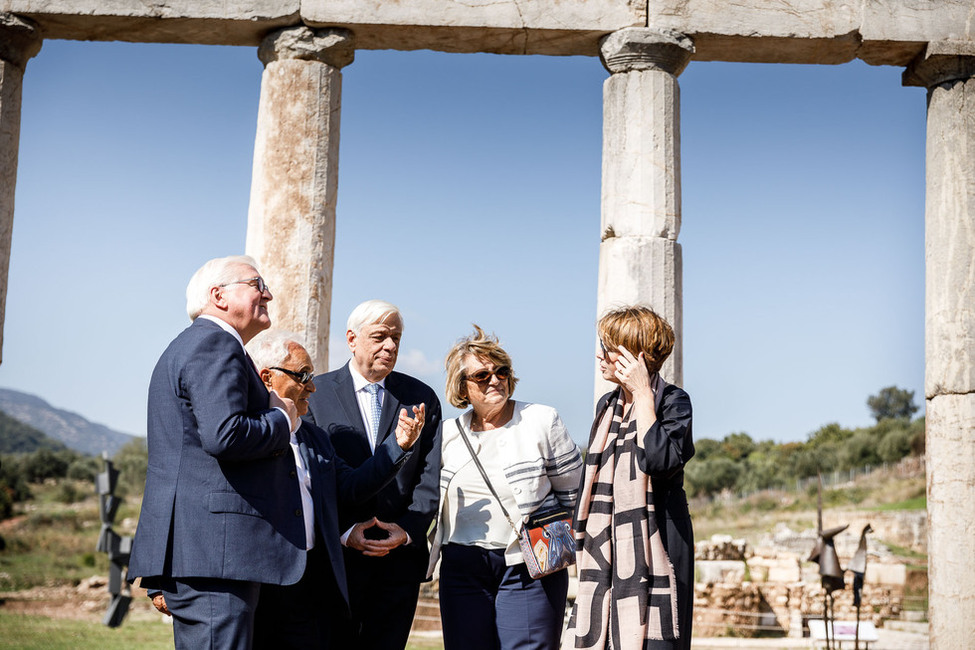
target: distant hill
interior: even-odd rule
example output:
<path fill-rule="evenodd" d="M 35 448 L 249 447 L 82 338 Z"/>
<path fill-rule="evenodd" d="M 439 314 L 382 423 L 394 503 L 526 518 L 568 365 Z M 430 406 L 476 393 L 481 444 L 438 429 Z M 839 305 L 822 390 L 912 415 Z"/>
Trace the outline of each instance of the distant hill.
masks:
<path fill-rule="evenodd" d="M 113 430 L 103 425 L 90 422 L 79 414 L 55 408 L 39 397 L 13 390 L 0 388 L 0 411 L 74 450 L 91 455 L 100 455 L 104 450 L 112 455 L 127 442 L 132 439 L 132 435 Z"/>
<path fill-rule="evenodd" d="M 39 449 L 60 450 L 65 449 L 65 445 L 47 436 L 42 432 L 0 411 L 0 453 L 29 453 Z"/>

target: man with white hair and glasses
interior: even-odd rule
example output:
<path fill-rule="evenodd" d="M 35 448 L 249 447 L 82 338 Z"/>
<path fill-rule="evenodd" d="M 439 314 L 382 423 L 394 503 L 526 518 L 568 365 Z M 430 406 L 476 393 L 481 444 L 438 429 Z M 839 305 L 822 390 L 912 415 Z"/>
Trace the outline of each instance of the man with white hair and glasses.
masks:
<path fill-rule="evenodd" d="M 343 648 L 333 638 L 336 632 L 348 628 L 350 615 L 347 584 L 337 512 L 339 504 L 353 506 L 369 498 L 390 481 L 411 454 L 410 450 L 420 433 L 420 422 L 401 410 L 395 429 L 364 463 L 353 469 L 337 456 L 326 434 L 311 422 L 302 421 L 291 442 L 302 492 L 310 501 L 304 511 L 313 525 L 309 526 L 308 561 L 305 573 L 297 585 L 262 585 L 255 621 L 255 648 L 281 650 Z M 267 389 L 294 401 L 299 415 L 304 416 L 308 410 L 308 399 L 316 390 L 312 381 L 314 369 L 310 355 L 294 333 L 270 330 L 259 335 L 246 346 Z"/>
<path fill-rule="evenodd" d="M 254 615 L 262 583 L 284 585 L 297 582 L 304 573 L 306 561 L 306 529 L 300 492 L 289 442 L 300 420 L 293 400 L 268 391 L 243 346 L 271 324 L 266 305 L 273 297 L 251 257 L 234 256 L 211 260 L 198 270 L 187 285 L 187 311 L 192 324 L 175 338 L 161 356 L 150 378 L 148 401 L 148 469 L 142 507 L 129 565 L 129 578 L 141 577 L 157 608 L 172 615 L 176 649 L 230 648 L 248 650 L 252 647 Z"/>
<path fill-rule="evenodd" d="M 336 453 L 354 468 L 366 462 L 391 434 L 402 415 L 411 416 L 422 430 L 412 453 L 392 482 L 372 498 L 356 506 L 340 509 L 353 624 L 341 646 L 366 650 L 393 650 L 405 647 L 416 608 L 420 583 L 425 580 L 429 556 L 426 534 L 439 507 L 441 405 L 433 389 L 417 379 L 394 371 L 403 329 L 403 318 L 398 308 L 383 300 L 369 300 L 358 305 L 348 317 L 346 339 L 353 357 L 343 368 L 315 377 L 315 391 L 310 396 L 308 417 L 327 433 Z"/>

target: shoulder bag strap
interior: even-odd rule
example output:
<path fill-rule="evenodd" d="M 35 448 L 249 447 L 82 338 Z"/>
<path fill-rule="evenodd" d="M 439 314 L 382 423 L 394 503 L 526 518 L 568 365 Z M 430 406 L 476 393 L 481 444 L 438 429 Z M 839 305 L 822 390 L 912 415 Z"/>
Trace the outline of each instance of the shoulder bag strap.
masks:
<path fill-rule="evenodd" d="M 461 434 L 461 436 L 470 453 L 475 464 L 488 488 L 496 500 L 507 520 L 516 534 L 520 534 L 520 531 L 505 508 L 487 475 L 476 454 L 470 442 L 464 429 L 460 423 L 459 417 L 454 421 Z"/>

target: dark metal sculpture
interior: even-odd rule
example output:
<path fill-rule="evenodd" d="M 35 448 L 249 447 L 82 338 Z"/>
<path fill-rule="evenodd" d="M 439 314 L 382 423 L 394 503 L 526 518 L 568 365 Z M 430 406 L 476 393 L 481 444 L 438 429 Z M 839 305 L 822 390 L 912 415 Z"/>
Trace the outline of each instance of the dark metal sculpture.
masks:
<path fill-rule="evenodd" d="M 819 573 L 824 591 L 823 614 L 825 632 L 826 649 L 831 650 L 831 643 L 833 615 L 833 598 L 832 591 L 845 588 L 844 571 L 840 565 L 834 543 L 834 537 L 848 528 L 849 524 L 825 530 L 823 529 L 822 512 L 822 479 L 820 474 L 817 504 L 817 527 L 818 535 L 816 544 L 807 561 L 816 562 L 819 566 Z"/>
<path fill-rule="evenodd" d="M 862 593 L 867 561 L 867 545 L 866 534 L 873 531 L 869 523 L 862 530 L 858 548 L 851 561 L 848 568 L 854 574 L 853 589 L 854 603 L 856 610 L 855 645 L 853 650 L 859 650 L 859 635 Z"/>
<path fill-rule="evenodd" d="M 130 586 L 124 579 L 125 570 L 128 564 L 131 550 L 132 538 L 119 535 L 111 528 L 122 500 L 114 495 L 119 473 L 114 467 L 107 454 L 103 454 L 104 470 L 96 476 L 96 491 L 99 497 L 99 508 L 102 525 L 95 551 L 108 553 L 109 559 L 109 571 L 108 590 L 112 598 L 103 620 L 103 624 L 110 627 L 118 627 L 122 622 L 127 612 L 132 599 Z"/>

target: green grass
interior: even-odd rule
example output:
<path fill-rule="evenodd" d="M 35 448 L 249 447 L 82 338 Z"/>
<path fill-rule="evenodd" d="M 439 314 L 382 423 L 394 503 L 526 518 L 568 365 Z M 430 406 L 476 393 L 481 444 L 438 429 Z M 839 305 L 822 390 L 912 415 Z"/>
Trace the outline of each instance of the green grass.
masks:
<path fill-rule="evenodd" d="M 173 648 L 172 627 L 159 622 L 141 621 L 126 621 L 118 628 L 113 629 L 94 622 L 23 615 L 5 611 L 0 607 L 0 648 L 15 648 L 19 650 L 76 650 L 89 648 L 93 650 L 130 650 L 137 647 L 141 650 L 168 649 Z"/>
<path fill-rule="evenodd" d="M 126 619 L 120 627 L 112 629 L 99 623 L 83 621 L 23 615 L 5 611 L 0 606 L 0 649 L 38 650 L 129 650 L 136 648 L 143 650 L 168 649 L 173 648 L 172 627 L 157 621 L 134 621 Z M 444 644 L 438 639 L 414 639 L 408 644 L 406 650 L 442 650 Z"/>
<path fill-rule="evenodd" d="M 885 511 L 918 510 L 926 510 L 926 496 L 920 496 L 893 503 L 883 504 L 877 506 L 872 510 Z"/>
<path fill-rule="evenodd" d="M 904 559 L 913 560 L 920 560 L 924 562 L 914 565 L 925 569 L 926 567 L 927 558 L 926 554 L 920 553 L 911 549 L 893 544 L 886 541 L 882 540 L 884 544 L 894 555 Z"/>

